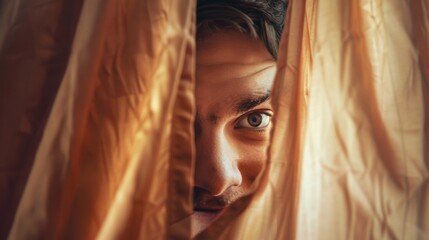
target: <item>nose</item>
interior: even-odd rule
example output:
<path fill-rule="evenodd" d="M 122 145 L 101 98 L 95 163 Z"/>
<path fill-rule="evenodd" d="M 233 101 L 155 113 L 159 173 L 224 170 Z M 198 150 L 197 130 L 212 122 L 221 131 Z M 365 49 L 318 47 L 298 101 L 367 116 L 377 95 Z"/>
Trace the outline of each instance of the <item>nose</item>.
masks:
<path fill-rule="evenodd" d="M 242 182 L 242 176 L 238 167 L 239 155 L 239 149 L 234 143 L 233 139 L 229 137 L 223 129 L 216 129 L 218 130 L 206 131 L 202 131 L 196 140 L 197 155 L 195 173 L 195 186 L 202 188 L 209 192 L 211 195 L 216 196 L 221 195 L 224 191 L 233 186 L 239 186 Z"/>

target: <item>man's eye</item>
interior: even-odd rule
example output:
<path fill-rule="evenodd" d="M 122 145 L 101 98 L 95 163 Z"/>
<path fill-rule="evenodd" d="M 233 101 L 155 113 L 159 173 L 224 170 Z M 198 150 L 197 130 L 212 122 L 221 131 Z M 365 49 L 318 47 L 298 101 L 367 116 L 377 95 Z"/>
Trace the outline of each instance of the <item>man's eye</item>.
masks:
<path fill-rule="evenodd" d="M 271 116 L 269 114 L 261 112 L 253 112 L 243 116 L 237 123 L 236 127 L 239 128 L 246 128 L 261 129 L 266 127 L 269 125 Z"/>

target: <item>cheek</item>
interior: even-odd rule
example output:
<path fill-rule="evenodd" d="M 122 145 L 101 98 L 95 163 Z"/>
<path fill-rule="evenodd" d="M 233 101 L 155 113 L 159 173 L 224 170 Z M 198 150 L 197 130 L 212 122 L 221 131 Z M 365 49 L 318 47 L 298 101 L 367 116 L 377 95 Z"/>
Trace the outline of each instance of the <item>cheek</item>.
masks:
<path fill-rule="evenodd" d="M 238 167 L 242 175 L 242 178 L 248 181 L 253 181 L 258 175 L 262 169 L 267 159 L 267 155 L 268 141 L 264 141 L 257 144 L 242 143 L 238 145 L 240 154 L 239 153 Z"/>

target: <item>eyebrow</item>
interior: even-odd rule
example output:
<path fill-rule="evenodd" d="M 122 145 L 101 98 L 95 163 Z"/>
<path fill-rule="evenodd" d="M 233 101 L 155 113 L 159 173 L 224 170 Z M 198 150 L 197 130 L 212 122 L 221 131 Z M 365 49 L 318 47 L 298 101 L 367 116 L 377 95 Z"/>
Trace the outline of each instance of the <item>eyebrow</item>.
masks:
<path fill-rule="evenodd" d="M 266 94 L 256 96 L 252 96 L 248 98 L 243 99 L 239 101 L 238 102 L 235 107 L 237 113 L 242 113 L 247 111 L 265 102 L 269 99 L 270 99 L 270 92 L 264 93 Z"/>

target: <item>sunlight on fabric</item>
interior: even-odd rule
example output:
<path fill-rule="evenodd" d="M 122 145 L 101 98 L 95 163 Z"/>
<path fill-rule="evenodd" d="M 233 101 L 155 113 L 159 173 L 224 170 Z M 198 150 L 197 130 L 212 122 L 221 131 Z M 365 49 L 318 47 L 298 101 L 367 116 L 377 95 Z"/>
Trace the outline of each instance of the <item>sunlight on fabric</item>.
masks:
<path fill-rule="evenodd" d="M 190 239 L 196 157 L 195 134 L 196 96 L 196 1 L 172 0 L 117 1 L 111 0 L 76 1 L 6 0 L 0 2 L 0 197 L 0 239 Z M 271 98 L 274 106 L 273 127 L 267 161 L 263 170 L 251 186 L 252 193 L 232 203 L 219 218 L 196 238 L 203 239 L 429 239 L 429 2 L 421 0 L 398 1 L 366 0 L 354 1 L 332 0 L 291 0 L 289 4 L 277 64 L 277 72 Z"/>

